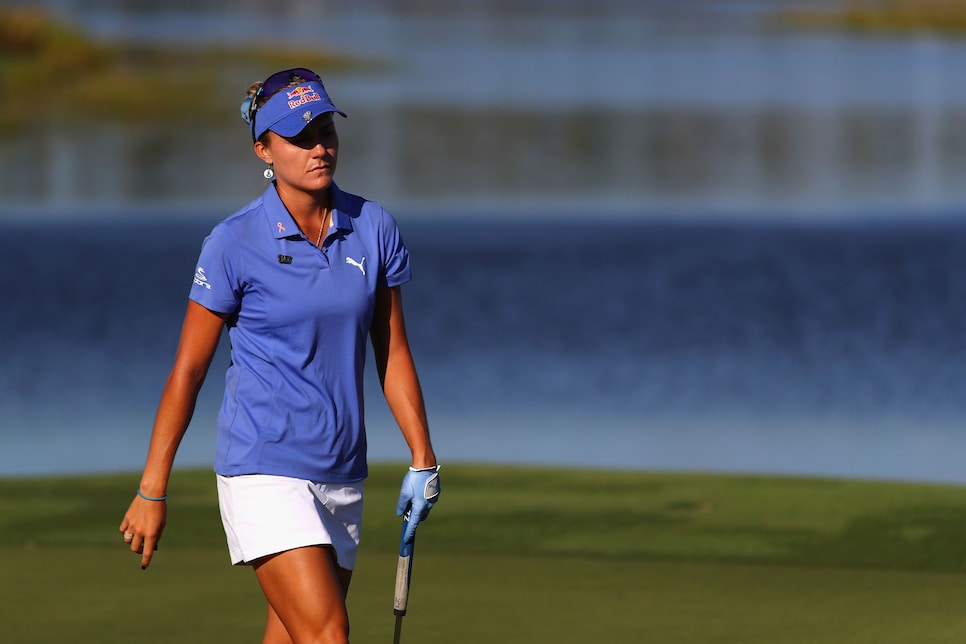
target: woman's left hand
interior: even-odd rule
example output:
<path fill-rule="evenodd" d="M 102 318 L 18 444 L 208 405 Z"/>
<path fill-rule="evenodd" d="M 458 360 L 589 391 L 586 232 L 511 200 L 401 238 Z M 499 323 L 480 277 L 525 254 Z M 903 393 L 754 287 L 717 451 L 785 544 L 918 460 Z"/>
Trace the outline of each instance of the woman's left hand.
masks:
<path fill-rule="evenodd" d="M 413 541 L 418 524 L 427 518 L 431 509 L 438 500 L 441 489 L 439 475 L 439 465 L 427 468 L 410 468 L 403 480 L 397 506 L 397 516 L 402 516 L 406 511 L 410 512 L 409 520 L 406 531 L 402 539 L 405 544 Z"/>

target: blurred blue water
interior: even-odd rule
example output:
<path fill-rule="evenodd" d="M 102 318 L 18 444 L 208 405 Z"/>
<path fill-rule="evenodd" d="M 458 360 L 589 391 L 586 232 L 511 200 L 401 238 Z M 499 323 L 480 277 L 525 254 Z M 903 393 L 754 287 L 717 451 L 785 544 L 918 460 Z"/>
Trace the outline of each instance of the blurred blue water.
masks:
<path fill-rule="evenodd" d="M 954 224 L 818 225 L 527 222 L 426 224 L 399 216 L 414 257 L 416 279 L 404 289 L 411 337 L 429 405 L 436 441 L 443 460 L 560 463 L 636 468 L 768 471 L 966 482 L 957 457 L 965 445 L 966 338 L 961 329 L 966 309 L 966 227 Z M 0 318 L 0 442 L 0 474 L 137 468 L 142 461 L 155 404 L 171 361 L 199 243 L 212 223 L 73 224 L 51 238 L 24 224 L 0 228 L 1 285 L 10 306 Z M 208 463 L 226 355 L 218 356 L 178 464 Z M 374 460 L 403 459 L 406 451 L 370 377 L 370 435 Z"/>
<path fill-rule="evenodd" d="M 187 1 L 35 0 L 94 36 L 202 47 L 228 42 L 314 46 L 378 60 L 378 70 L 333 72 L 325 80 L 350 118 L 341 123 L 340 185 L 384 202 L 399 218 L 414 256 L 416 279 L 405 290 L 409 325 L 441 458 L 639 468 L 780 472 L 966 482 L 958 457 L 966 447 L 966 334 L 961 333 L 966 283 L 966 137 L 965 41 L 926 34 L 874 37 L 777 29 L 767 20 L 777 9 L 817 2 L 685 0 L 469 0 L 402 3 L 389 0 L 253 2 Z M 0 142 L 0 157 L 14 160 L 0 175 L 0 284 L 5 295 L 0 325 L 0 475 L 137 469 L 143 460 L 154 409 L 175 349 L 188 286 L 201 240 L 215 222 L 261 191 L 261 166 L 250 153 L 234 95 L 225 95 L 225 127 L 174 128 L 162 123 L 48 124 L 12 132 Z M 210 464 L 226 351 L 221 348 L 177 464 Z M 406 452 L 371 378 L 368 384 L 371 458 L 402 460 Z"/>

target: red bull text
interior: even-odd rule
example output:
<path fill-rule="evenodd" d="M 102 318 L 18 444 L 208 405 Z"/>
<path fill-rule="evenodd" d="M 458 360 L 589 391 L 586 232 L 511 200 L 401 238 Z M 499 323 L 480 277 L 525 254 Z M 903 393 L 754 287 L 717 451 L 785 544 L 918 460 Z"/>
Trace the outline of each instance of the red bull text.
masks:
<path fill-rule="evenodd" d="M 300 106 L 310 102 L 321 101 L 321 96 L 313 88 L 305 86 L 299 86 L 287 91 L 288 105 L 290 109 L 295 109 Z"/>

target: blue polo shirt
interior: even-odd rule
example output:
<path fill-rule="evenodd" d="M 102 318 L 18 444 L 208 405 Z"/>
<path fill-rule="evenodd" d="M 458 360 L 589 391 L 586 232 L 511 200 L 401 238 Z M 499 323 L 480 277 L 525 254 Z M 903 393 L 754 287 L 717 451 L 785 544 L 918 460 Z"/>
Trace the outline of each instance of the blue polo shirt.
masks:
<path fill-rule="evenodd" d="M 410 279 L 409 256 L 393 218 L 378 204 L 333 188 L 332 224 L 321 250 L 301 233 L 271 184 L 260 197 L 216 226 L 204 241 L 189 298 L 212 311 L 229 314 L 227 326 L 231 345 L 231 362 L 226 375 L 225 397 L 219 414 L 215 469 L 221 475 L 272 474 L 336 483 L 363 480 L 367 475 L 363 390 L 363 376 L 367 343 L 377 288 L 400 285 Z"/>

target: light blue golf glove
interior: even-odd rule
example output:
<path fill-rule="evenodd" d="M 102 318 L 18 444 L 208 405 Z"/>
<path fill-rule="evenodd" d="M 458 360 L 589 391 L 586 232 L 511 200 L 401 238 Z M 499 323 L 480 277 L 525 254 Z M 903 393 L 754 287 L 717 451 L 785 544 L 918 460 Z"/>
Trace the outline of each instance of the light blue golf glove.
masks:
<path fill-rule="evenodd" d="M 408 527 L 402 539 L 404 543 L 411 543 L 414 539 L 416 530 L 420 522 L 427 518 L 430 511 L 438 499 L 441 490 L 438 472 L 441 466 L 436 466 L 418 469 L 410 467 L 403 479 L 397 507 L 397 516 L 402 516 L 405 512 L 410 511 Z"/>

